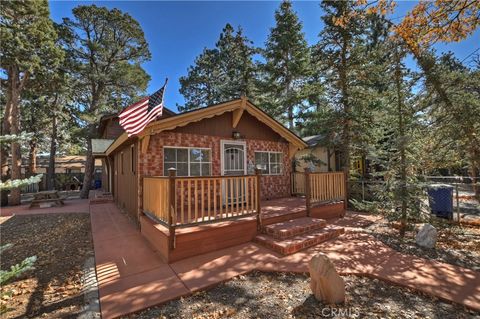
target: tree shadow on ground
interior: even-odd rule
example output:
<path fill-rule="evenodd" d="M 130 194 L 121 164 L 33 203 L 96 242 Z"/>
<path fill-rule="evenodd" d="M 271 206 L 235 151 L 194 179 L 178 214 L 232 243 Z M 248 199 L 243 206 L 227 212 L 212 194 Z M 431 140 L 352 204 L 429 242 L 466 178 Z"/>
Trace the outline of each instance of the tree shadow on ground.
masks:
<path fill-rule="evenodd" d="M 13 216 L 0 225 L 0 230 L 2 234 L 2 243 L 10 243 L 14 246 L 9 250 L 3 253 L 1 268 L 4 270 L 30 256 L 37 255 L 37 260 L 34 265 L 35 269 L 14 280 L 5 286 L 5 290 L 14 290 L 18 292 L 8 301 L 14 304 L 13 311 L 6 314 L 10 317 L 17 318 L 43 316 L 69 318 L 76 318 L 84 305 L 82 281 L 84 263 L 93 253 L 89 214 L 81 213 L 70 213 L 66 214 L 46 214 Z"/>

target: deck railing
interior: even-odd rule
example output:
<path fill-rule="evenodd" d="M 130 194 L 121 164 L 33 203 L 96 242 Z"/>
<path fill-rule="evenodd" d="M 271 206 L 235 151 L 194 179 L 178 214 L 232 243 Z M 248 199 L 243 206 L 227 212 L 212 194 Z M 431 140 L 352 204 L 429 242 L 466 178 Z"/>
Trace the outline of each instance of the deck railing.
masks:
<path fill-rule="evenodd" d="M 261 226 L 260 211 L 260 170 L 256 170 L 256 175 L 197 177 L 177 177 L 172 169 L 169 177 L 143 177 L 143 211 L 147 215 L 166 225 L 169 229 L 170 250 L 175 247 L 175 228 L 182 226 L 208 222 L 213 222 L 255 214 L 257 218 L 257 224 Z"/>
<path fill-rule="evenodd" d="M 345 180 L 343 172 L 328 172 L 324 173 L 311 173 L 307 174 L 309 178 L 310 184 L 310 199 L 311 203 L 330 201 L 343 200 L 345 197 Z"/>
<path fill-rule="evenodd" d="M 212 221 L 234 217 L 238 217 L 256 213 L 259 199 L 257 189 L 257 176 L 228 176 L 206 177 L 184 177 L 175 179 L 176 199 L 176 213 L 174 221 L 174 225 L 182 225 Z"/>
<path fill-rule="evenodd" d="M 311 205 L 317 203 L 343 200 L 345 206 L 347 201 L 346 194 L 346 184 L 344 172 L 325 172 L 313 173 L 306 169 L 305 172 L 293 172 L 291 181 L 292 187 L 292 195 L 304 195 L 306 199 L 307 212 L 310 213 Z"/>
<path fill-rule="evenodd" d="M 144 212 L 148 214 L 162 222 L 168 225 L 169 223 L 169 217 L 172 209 L 170 201 L 169 177 L 145 177 L 143 181 L 143 208 Z"/>
<path fill-rule="evenodd" d="M 305 177 L 305 173 L 301 172 L 293 172 L 291 178 L 292 194 L 295 195 L 305 195 L 306 190 L 305 186 L 306 181 Z"/>

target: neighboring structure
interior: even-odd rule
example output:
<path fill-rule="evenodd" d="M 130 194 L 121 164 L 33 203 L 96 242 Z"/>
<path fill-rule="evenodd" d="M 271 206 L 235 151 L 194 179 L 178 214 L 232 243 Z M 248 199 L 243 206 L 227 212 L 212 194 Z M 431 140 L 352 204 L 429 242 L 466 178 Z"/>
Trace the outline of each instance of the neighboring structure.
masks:
<path fill-rule="evenodd" d="M 310 187 L 300 185 L 301 173 L 292 174 L 295 153 L 307 147 L 304 141 L 247 100 L 243 98 L 178 114 L 165 110 L 160 118 L 149 124 L 139 136 L 129 137 L 124 132 L 111 142 L 118 120 L 115 116 L 106 117 L 100 127 L 100 135 L 105 139 L 93 141 L 95 157 L 101 159 L 105 167 L 103 189 L 113 193 L 114 201 L 141 225 L 141 231 L 164 258 L 169 262 L 193 255 L 234 245 L 255 239 L 268 246 L 270 238 L 257 237 L 257 230 L 266 225 L 294 218 L 336 216 L 342 215 L 344 210 L 344 189 L 343 173 L 333 173 L 329 175 L 311 175 L 302 181 L 308 180 Z M 291 253 L 340 234 L 338 229 L 318 230 L 326 224 L 314 220 L 312 225 L 306 225 L 303 220 L 296 231 L 319 231 L 306 239 L 306 244 L 278 244 L 276 250 L 282 253 Z M 301 187 L 306 193 L 306 198 L 292 197 L 292 193 L 302 195 Z"/>
<path fill-rule="evenodd" d="M 295 155 L 296 162 L 295 171 L 300 172 L 304 172 L 305 168 L 310 168 L 312 172 L 317 172 L 340 171 L 339 157 L 338 154 L 333 148 L 327 146 L 329 145 L 326 135 L 315 135 L 303 138 L 303 142 L 307 143 L 308 147 L 299 151 Z"/>
<path fill-rule="evenodd" d="M 59 156 L 55 158 L 55 173 L 84 173 L 85 169 L 85 164 L 86 156 L 78 155 L 70 155 L 68 156 Z M 49 163 L 49 156 L 47 155 L 45 156 L 37 156 L 36 163 L 36 174 L 46 174 L 48 169 Z M 28 169 L 28 157 L 21 160 L 23 162 L 21 167 L 23 175 Z M 101 169 L 101 161 L 96 159 L 95 164 L 95 169 Z"/>

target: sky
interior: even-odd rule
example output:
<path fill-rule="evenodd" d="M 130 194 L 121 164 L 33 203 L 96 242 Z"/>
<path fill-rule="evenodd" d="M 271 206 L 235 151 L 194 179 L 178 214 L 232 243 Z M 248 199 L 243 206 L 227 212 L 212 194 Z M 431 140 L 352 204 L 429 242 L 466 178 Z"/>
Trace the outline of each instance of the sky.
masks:
<path fill-rule="evenodd" d="M 275 25 L 274 14 L 280 3 L 279 1 L 204 1 L 56 1 L 50 1 L 50 7 L 52 19 L 57 22 L 61 22 L 63 17 L 72 17 L 72 9 L 78 5 L 93 4 L 110 8 L 117 8 L 128 13 L 139 22 L 144 31 L 152 56 L 152 60 L 143 64 L 144 68 L 151 77 L 147 92 L 151 94 L 162 86 L 167 76 L 169 80 L 165 95 L 165 102 L 167 107 L 176 111 L 176 104 L 184 105 L 184 98 L 179 92 L 179 78 L 187 74 L 188 67 L 193 64 L 195 57 L 201 53 L 204 47 L 213 48 L 225 23 L 229 23 L 235 27 L 240 26 L 244 29 L 244 34 L 258 46 L 263 46 L 268 36 L 270 28 Z M 293 1 L 293 7 L 303 24 L 306 39 L 309 44 L 315 44 L 318 40 L 318 35 L 323 26 L 321 20 L 322 12 L 318 1 Z M 452 51 L 461 60 L 480 47 L 480 29 L 461 43 L 440 44 L 436 46 L 438 52 Z M 396 21 L 400 20 L 416 3 L 415 1 L 399 1 L 397 8 L 391 17 Z M 410 68 L 416 68 L 415 62 L 409 58 L 406 62 Z"/>

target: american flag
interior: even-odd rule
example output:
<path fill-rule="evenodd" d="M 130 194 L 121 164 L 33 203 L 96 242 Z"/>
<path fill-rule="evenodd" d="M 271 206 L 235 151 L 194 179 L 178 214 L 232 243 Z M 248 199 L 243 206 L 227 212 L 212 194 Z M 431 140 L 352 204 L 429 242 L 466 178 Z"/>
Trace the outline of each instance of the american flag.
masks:
<path fill-rule="evenodd" d="M 129 106 L 119 114 L 120 124 L 125 130 L 129 137 L 137 134 L 143 131 L 144 128 L 153 120 L 158 116 L 162 114 L 164 103 L 163 104 L 165 88 L 168 80 L 167 78 L 165 82 L 162 88 L 161 88 L 150 96 L 136 103 Z"/>

